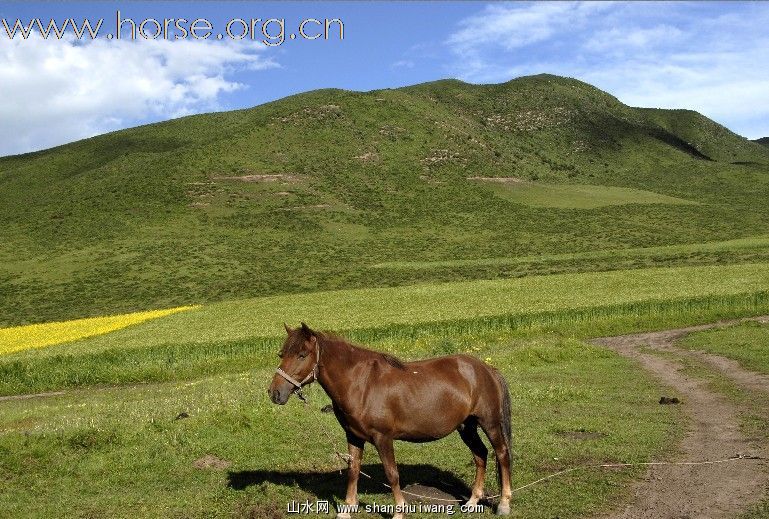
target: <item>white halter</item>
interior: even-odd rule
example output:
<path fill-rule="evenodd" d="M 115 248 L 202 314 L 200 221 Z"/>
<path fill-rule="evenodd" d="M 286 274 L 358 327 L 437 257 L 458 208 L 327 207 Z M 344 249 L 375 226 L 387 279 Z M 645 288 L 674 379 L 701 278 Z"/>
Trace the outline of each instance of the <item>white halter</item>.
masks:
<path fill-rule="evenodd" d="M 280 375 L 295 387 L 293 391 L 303 402 L 306 402 L 306 398 L 302 391 L 303 386 L 316 380 L 317 378 L 320 355 L 320 345 L 316 337 L 315 349 L 316 347 L 316 361 L 311 371 L 302 381 L 298 381 L 280 368 L 281 367 L 276 368 L 276 373 Z"/>

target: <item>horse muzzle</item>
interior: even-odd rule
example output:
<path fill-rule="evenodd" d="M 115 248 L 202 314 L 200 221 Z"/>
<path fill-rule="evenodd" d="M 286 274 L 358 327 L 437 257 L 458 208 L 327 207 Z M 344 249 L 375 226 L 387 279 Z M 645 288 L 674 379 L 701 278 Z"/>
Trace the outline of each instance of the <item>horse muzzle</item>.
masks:
<path fill-rule="evenodd" d="M 268 389 L 268 394 L 272 402 L 279 405 L 285 405 L 287 402 L 291 394 L 291 389 L 273 389 Z"/>

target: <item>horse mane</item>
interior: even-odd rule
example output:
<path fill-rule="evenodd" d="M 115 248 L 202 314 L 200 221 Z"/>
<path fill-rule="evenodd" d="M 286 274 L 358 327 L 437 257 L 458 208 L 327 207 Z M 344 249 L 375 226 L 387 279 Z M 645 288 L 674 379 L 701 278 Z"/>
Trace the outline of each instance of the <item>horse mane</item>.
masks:
<path fill-rule="evenodd" d="M 324 340 L 340 343 L 351 347 L 357 350 L 362 351 L 370 355 L 377 356 L 396 369 L 406 370 L 406 366 L 405 363 L 392 354 L 382 352 L 366 348 L 360 345 L 354 344 L 345 338 L 331 332 L 323 331 L 325 332 L 315 332 L 318 337 Z"/>

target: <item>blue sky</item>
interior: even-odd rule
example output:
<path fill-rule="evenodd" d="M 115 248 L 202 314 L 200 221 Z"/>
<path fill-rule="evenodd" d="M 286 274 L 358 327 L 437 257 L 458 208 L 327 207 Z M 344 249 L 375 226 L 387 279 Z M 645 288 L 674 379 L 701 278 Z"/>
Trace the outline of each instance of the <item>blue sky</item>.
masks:
<path fill-rule="evenodd" d="M 769 134 L 769 3 L 518 2 L 514 3 L 449 2 L 215 3 L 0 3 L 0 15 L 10 26 L 18 17 L 25 24 L 37 16 L 46 24 L 52 17 L 61 23 L 67 18 L 105 20 L 96 42 L 77 41 L 70 35 L 61 40 L 36 38 L 10 40 L 0 25 L 0 156 L 40 149 L 108 131 L 193 113 L 249 107 L 299 92 L 326 87 L 365 90 L 400 86 L 449 77 L 476 83 L 501 82 L 523 75 L 545 72 L 574 77 L 596 85 L 630 105 L 696 109 L 750 139 Z M 276 47 L 250 40 L 108 41 L 118 9 L 124 19 L 208 19 L 219 33 L 232 18 L 285 18 L 286 34 L 294 32 L 302 19 L 342 19 L 345 39 L 288 40 Z"/>

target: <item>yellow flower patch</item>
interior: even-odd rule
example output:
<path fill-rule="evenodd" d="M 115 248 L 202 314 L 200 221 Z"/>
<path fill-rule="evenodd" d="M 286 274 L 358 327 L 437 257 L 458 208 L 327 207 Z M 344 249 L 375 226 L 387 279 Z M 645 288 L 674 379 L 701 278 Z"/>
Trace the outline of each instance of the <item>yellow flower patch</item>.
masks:
<path fill-rule="evenodd" d="M 78 319 L 69 321 L 37 324 L 0 329 L 0 355 L 35 348 L 40 348 L 50 346 L 107 333 L 149 320 L 167 316 L 176 313 L 197 308 L 199 306 L 184 306 L 168 309 L 139 312 L 120 315 Z"/>

